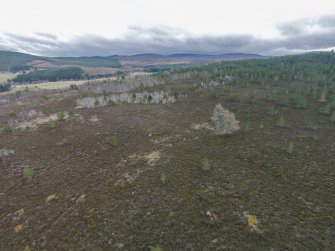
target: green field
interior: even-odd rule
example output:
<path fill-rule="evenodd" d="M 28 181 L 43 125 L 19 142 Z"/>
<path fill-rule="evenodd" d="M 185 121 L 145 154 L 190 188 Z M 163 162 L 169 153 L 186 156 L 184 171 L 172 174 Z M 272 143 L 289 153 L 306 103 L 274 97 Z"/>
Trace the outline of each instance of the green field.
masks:
<path fill-rule="evenodd" d="M 3 83 L 7 81 L 8 80 L 12 79 L 17 75 L 12 73 L 6 72 L 0 72 L 0 83 Z"/>
<path fill-rule="evenodd" d="M 75 66 L 92 67 L 113 67 L 117 68 L 121 66 L 117 58 L 115 57 L 70 57 L 68 58 L 54 58 L 51 62 L 52 64 L 59 65 L 71 65 Z"/>

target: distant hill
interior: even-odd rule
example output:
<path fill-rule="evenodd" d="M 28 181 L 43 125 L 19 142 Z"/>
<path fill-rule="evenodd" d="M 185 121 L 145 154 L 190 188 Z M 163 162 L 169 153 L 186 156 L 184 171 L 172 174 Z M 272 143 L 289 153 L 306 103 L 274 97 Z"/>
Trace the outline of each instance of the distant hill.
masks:
<path fill-rule="evenodd" d="M 43 57 L 22 53 L 6 51 L 0 51 L 0 71 L 8 71 L 17 72 L 36 68 L 37 70 L 46 69 L 51 69 L 63 67 L 76 67 L 74 66 L 85 68 L 115 68 L 124 67 L 128 69 L 128 66 L 145 67 L 149 65 L 153 65 L 176 64 L 174 65 L 200 64 L 221 61 L 236 60 L 265 58 L 266 57 L 256 54 L 252 54 L 234 53 L 218 55 L 196 54 L 179 54 L 163 55 L 146 53 L 148 54 L 140 54 L 129 56 L 104 56 L 82 57 Z"/>
<path fill-rule="evenodd" d="M 64 66 L 71 66 L 94 67 L 110 67 L 117 68 L 121 66 L 116 56 L 98 57 L 100 56 L 90 57 L 46 57 L 36 56 L 28 54 L 15 52 L 5 51 L 0 51 L 0 71 L 12 71 L 16 69 L 25 69 L 26 66 L 41 68 L 58 68 Z"/>
<path fill-rule="evenodd" d="M 165 56 L 165 55 L 156 54 L 152 54 L 148 53 L 149 54 L 140 54 L 128 56 L 118 56 L 120 60 L 125 60 L 129 61 L 134 60 L 150 61 L 154 61 L 158 62 L 159 61 L 163 62 L 164 61 L 168 62 L 183 61 L 187 61 L 191 63 L 204 62 L 220 61 L 224 60 L 229 61 L 227 60 L 232 60 L 255 59 L 259 59 L 268 58 L 266 57 L 261 55 L 255 54 L 233 53 L 217 55 L 201 54 L 173 54 Z"/>
<path fill-rule="evenodd" d="M 267 56 L 263 56 L 258 54 L 254 54 L 236 53 L 231 53 L 227 54 L 223 54 L 218 56 L 221 57 L 226 60 L 235 60 L 252 59 L 263 59 L 268 58 Z"/>
<path fill-rule="evenodd" d="M 234 53 L 228 53 L 230 54 L 211 55 L 205 54 L 173 54 L 168 56 L 168 57 L 173 58 L 180 58 L 187 59 L 200 60 L 204 61 L 205 60 L 234 60 L 253 59 L 262 59 L 267 57 L 261 55 L 255 54 Z"/>
<path fill-rule="evenodd" d="M 35 56 L 28 54 L 20 53 L 16 52 L 4 51 L 0 51 L 0 71 L 10 71 L 12 67 L 28 65 L 26 64 L 32 61 L 42 59 L 41 57 Z"/>
<path fill-rule="evenodd" d="M 111 67 L 116 68 L 121 67 L 121 66 L 116 56 L 108 56 L 104 57 L 100 56 L 95 56 L 91 57 L 62 57 L 52 58 L 52 63 L 58 65 L 70 65 L 74 66 L 93 67 Z"/>

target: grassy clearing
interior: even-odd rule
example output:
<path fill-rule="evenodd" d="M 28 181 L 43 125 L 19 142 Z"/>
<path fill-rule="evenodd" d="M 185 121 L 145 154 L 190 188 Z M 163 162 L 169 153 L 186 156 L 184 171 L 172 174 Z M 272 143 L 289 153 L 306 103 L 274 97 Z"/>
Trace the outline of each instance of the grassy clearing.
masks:
<path fill-rule="evenodd" d="M 18 74 L 16 74 L 8 72 L 0 72 L 0 83 L 8 82 L 6 81 L 12 79 Z"/>
<path fill-rule="evenodd" d="M 14 87 L 13 90 L 16 91 L 28 88 L 29 89 L 37 89 L 35 88 L 42 89 L 46 89 L 50 90 L 57 89 L 69 88 L 72 84 L 80 85 L 88 81 L 86 80 L 79 80 L 75 81 L 64 81 L 50 82 L 46 82 L 42 83 L 25 85 L 19 86 Z"/>
<path fill-rule="evenodd" d="M 144 76 L 151 75 L 154 73 L 146 72 L 133 72 L 129 74 L 129 77 L 134 78 L 138 76 Z"/>

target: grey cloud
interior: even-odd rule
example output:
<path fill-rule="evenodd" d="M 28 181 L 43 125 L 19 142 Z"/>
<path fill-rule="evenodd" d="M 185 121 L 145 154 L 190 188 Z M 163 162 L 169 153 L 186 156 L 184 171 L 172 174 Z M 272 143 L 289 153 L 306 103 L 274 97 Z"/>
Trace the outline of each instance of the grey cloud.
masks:
<path fill-rule="evenodd" d="M 290 23 L 285 23 L 277 26 L 278 29 L 282 35 L 297 35 L 303 33 L 304 29 L 305 29 L 304 25 L 303 25 L 299 23 L 294 24 Z"/>
<path fill-rule="evenodd" d="M 17 51 L 21 51 L 35 54 L 39 54 L 40 50 L 43 54 L 44 53 L 48 54 L 48 50 L 52 50 L 59 49 L 59 44 L 54 40 L 47 39 L 44 37 L 41 38 L 37 37 L 19 35 L 19 34 L 6 33 L 4 34 L 5 38 L 4 38 L 7 43 L 7 47 L 11 48 L 13 50 Z M 0 44 L 1 46 L 1 42 L 0 40 Z"/>
<path fill-rule="evenodd" d="M 8 41 L 12 43 L 23 44 L 36 44 L 46 46 L 57 46 L 57 41 L 43 38 L 38 38 L 30 36 L 26 36 L 15 34 L 9 33 L 5 33 L 5 35 L 8 39 Z"/>
<path fill-rule="evenodd" d="M 313 28 L 318 29 L 321 31 L 328 31 L 331 29 L 335 29 L 335 16 L 325 16 L 323 17 L 311 19 L 303 19 L 292 22 L 279 24 L 277 27 L 281 34 L 285 36 L 285 35 L 290 36 L 296 36 L 308 32 L 308 29 L 312 29 Z"/>
<path fill-rule="evenodd" d="M 43 37 L 49 39 L 57 39 L 57 35 L 51 34 L 52 33 L 38 32 L 35 34 L 41 37 Z"/>
<path fill-rule="evenodd" d="M 145 28 L 138 26 L 133 26 L 129 28 L 129 32 L 122 38 L 112 39 L 94 35 L 84 35 L 78 36 L 67 42 L 60 41 L 58 37 L 48 33 L 39 33 L 34 36 L 25 36 L 14 34 L 4 34 L 4 36 L 0 41 L 0 46 L 34 54 L 52 56 L 82 56 L 105 55 L 126 55 L 142 53 L 157 53 L 161 54 L 184 53 L 196 53 L 217 54 L 234 52 L 249 53 L 257 53 L 265 55 L 276 55 L 289 54 L 313 50 L 327 49 L 335 47 L 335 15 L 311 20 L 300 20 L 293 22 L 279 25 L 278 29 L 281 34 L 280 38 L 272 39 L 266 39 L 247 34 L 218 36 L 208 35 L 196 36 L 182 30 L 164 26 L 149 28 Z M 313 32 L 308 31 L 308 27 L 318 27 L 317 31 Z"/>
<path fill-rule="evenodd" d="M 317 24 L 322 27 L 327 28 L 335 28 L 335 16 L 324 16 L 326 17 L 322 17 L 317 20 L 316 23 Z"/>

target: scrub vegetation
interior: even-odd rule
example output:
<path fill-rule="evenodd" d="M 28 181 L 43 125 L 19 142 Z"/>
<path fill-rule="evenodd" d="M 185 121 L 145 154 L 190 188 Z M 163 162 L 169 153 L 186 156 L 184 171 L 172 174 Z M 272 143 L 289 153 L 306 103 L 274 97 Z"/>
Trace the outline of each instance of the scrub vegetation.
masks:
<path fill-rule="evenodd" d="M 178 68 L 155 74 L 109 80 L 97 80 L 63 91 L 41 93 L 32 89 L 20 98 L 14 96 L 0 107 L 0 147 L 1 151 L 0 186 L 0 250 L 333 250 L 335 246 L 334 232 L 335 134 L 335 52 L 324 52 L 264 59 L 214 63 L 207 65 Z"/>

